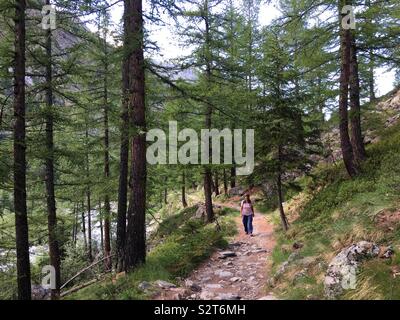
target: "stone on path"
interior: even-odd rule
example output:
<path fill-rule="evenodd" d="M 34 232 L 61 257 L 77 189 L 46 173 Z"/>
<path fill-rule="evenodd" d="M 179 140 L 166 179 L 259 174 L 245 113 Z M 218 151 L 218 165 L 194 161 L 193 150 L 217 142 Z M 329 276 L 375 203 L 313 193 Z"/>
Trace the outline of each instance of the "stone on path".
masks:
<path fill-rule="evenodd" d="M 205 278 L 201 278 L 200 281 L 203 282 L 207 282 L 211 280 L 211 277 L 203 277 Z"/>
<path fill-rule="evenodd" d="M 232 247 L 239 247 L 243 245 L 244 244 L 246 243 L 240 242 L 234 242 L 232 243 L 231 243 L 227 246 Z"/>
<path fill-rule="evenodd" d="M 217 276 L 218 276 L 222 278 L 228 278 L 233 276 L 233 273 L 232 273 L 228 271 L 218 270 L 213 273 Z"/>
<path fill-rule="evenodd" d="M 231 257 L 235 257 L 238 255 L 235 252 L 231 251 L 224 251 L 226 252 L 222 252 L 221 251 L 220 256 L 219 258 L 221 259 L 225 259 Z"/>
<path fill-rule="evenodd" d="M 264 249 L 257 249 L 251 252 L 256 254 L 260 253 L 268 253 L 268 250 Z"/>
<path fill-rule="evenodd" d="M 221 294 L 216 298 L 219 300 L 241 300 L 241 297 L 238 295 L 229 293 L 227 294 Z"/>
<path fill-rule="evenodd" d="M 170 289 L 178 287 L 174 284 L 161 280 L 157 280 L 155 283 L 157 286 L 163 289 Z"/>
<path fill-rule="evenodd" d="M 190 290 L 194 292 L 198 292 L 202 291 L 202 288 L 197 284 L 190 280 L 186 280 L 185 282 L 185 286 L 190 289 Z"/>
<path fill-rule="evenodd" d="M 220 284 L 206 284 L 205 288 L 206 287 L 208 289 L 221 289 L 224 287 Z"/>
<path fill-rule="evenodd" d="M 215 296 L 212 292 L 204 291 L 200 294 L 199 299 L 202 300 L 213 300 L 213 299 Z"/>

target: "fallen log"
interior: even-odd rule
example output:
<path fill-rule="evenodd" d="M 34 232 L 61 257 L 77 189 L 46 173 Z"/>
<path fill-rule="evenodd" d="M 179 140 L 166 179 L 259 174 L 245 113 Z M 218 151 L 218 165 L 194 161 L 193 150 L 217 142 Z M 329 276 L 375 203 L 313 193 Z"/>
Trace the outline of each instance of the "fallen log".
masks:
<path fill-rule="evenodd" d="M 109 256 L 104 258 L 100 260 L 95 262 L 87 267 L 80 271 L 74 276 L 61 286 L 60 289 L 62 289 L 64 288 L 71 282 L 83 273 L 88 270 L 94 267 L 100 263 L 116 255 L 111 255 Z"/>
<path fill-rule="evenodd" d="M 74 287 L 69 290 L 65 291 L 66 292 L 61 293 L 61 297 L 64 297 L 78 291 L 87 287 L 93 284 L 104 280 L 104 278 L 100 279 L 94 279 L 88 282 L 78 286 Z"/>

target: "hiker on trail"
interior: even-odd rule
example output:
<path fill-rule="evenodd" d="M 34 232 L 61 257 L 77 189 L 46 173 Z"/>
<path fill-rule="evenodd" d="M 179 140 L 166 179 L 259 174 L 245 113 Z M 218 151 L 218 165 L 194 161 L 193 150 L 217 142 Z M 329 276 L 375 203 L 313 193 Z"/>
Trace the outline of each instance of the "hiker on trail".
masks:
<path fill-rule="evenodd" d="M 247 235 L 253 236 L 253 227 L 254 209 L 249 194 L 246 194 L 246 198 L 242 201 L 240 211 L 242 218 L 245 231 Z"/>

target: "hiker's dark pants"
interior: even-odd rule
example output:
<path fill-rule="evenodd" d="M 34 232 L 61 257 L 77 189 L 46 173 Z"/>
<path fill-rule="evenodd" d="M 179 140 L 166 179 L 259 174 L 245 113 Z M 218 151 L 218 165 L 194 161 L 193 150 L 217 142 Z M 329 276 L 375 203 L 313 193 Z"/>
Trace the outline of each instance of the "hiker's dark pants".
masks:
<path fill-rule="evenodd" d="M 243 223 L 246 234 L 252 234 L 253 232 L 253 216 L 251 215 L 249 216 L 243 215 Z"/>

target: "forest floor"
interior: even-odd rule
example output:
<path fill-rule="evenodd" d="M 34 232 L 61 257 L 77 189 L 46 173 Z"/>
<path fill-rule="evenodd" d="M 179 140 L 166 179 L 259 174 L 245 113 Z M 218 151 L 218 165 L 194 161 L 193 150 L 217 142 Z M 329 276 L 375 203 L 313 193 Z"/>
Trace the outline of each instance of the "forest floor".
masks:
<path fill-rule="evenodd" d="M 206 261 L 195 270 L 192 273 L 188 278 L 183 281 L 186 287 L 196 287 L 198 292 L 190 295 L 181 294 L 181 288 L 174 288 L 164 291 L 154 299 L 161 300 L 188 299 L 201 300 L 277 300 L 266 288 L 269 273 L 268 262 L 275 244 L 273 230 L 273 226 L 262 213 L 256 212 L 254 220 L 254 238 L 245 234 L 240 216 L 235 217 L 235 222 L 239 232 L 231 241 L 226 250 L 218 250 Z M 225 207 L 238 210 L 238 205 L 231 200 L 230 202 L 215 204 Z M 232 255 L 227 257 L 223 254 Z"/>

